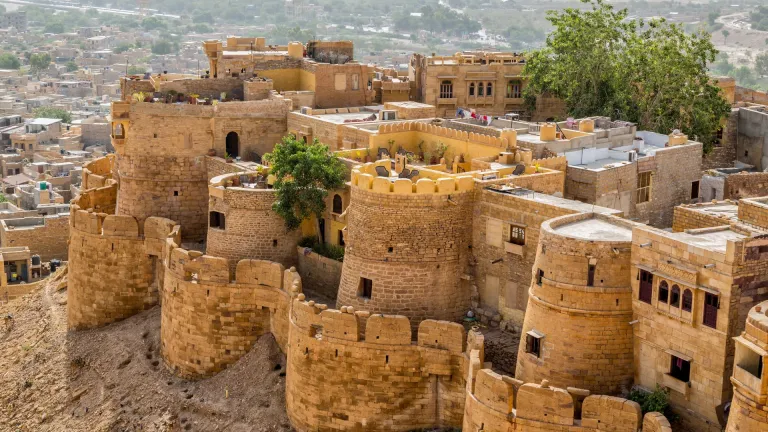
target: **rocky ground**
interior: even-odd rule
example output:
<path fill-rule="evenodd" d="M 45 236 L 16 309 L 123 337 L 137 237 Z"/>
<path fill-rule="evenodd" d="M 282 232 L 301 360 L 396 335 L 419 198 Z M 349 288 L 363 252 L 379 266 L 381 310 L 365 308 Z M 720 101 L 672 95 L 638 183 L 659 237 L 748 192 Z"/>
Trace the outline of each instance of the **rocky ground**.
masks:
<path fill-rule="evenodd" d="M 100 329 L 67 333 L 66 328 L 66 275 L 60 274 L 37 291 L 0 307 L 0 400 L 0 431 L 291 431 L 285 411 L 285 360 L 271 335 L 263 336 L 248 354 L 231 368 L 211 378 L 194 382 L 177 378 L 164 367 L 159 351 L 160 309 L 156 307 L 126 320 Z"/>

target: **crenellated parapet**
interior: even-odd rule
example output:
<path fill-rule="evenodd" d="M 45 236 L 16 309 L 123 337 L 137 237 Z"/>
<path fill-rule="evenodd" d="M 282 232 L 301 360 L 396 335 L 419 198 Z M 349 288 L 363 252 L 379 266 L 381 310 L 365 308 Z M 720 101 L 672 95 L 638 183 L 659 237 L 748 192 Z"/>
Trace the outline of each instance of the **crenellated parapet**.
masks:
<path fill-rule="evenodd" d="M 466 313 L 470 304 L 469 288 L 462 278 L 469 252 L 470 234 L 466 227 L 471 225 L 474 194 L 474 180 L 470 177 L 421 178 L 417 182 L 407 179 L 391 179 L 387 177 L 373 177 L 370 173 L 373 165 L 366 164 L 352 171 L 349 205 L 346 210 L 347 224 L 345 236 L 346 249 L 338 297 L 337 306 L 350 306 L 376 313 L 407 315 L 415 329 L 419 322 L 426 319 L 454 320 Z"/>
<path fill-rule="evenodd" d="M 488 146 L 503 149 L 516 146 L 516 140 L 505 137 L 504 138 L 474 132 L 470 132 L 419 121 L 405 121 L 403 122 L 390 122 L 379 124 L 378 131 L 379 134 L 390 134 L 406 132 L 420 132 L 443 138 L 454 139 L 462 141 L 467 141 Z"/>
<path fill-rule="evenodd" d="M 82 170 L 82 180 L 81 189 L 85 190 L 107 186 L 109 185 L 109 180 L 113 179 L 113 173 L 115 168 L 116 158 L 114 154 L 109 154 L 104 157 L 93 160 L 83 165 Z"/>
<path fill-rule="evenodd" d="M 286 270 L 280 263 L 245 259 L 237 262 L 234 273 L 230 271 L 230 265 L 226 259 L 180 248 L 173 239 L 169 238 L 166 243 L 164 261 L 164 285 L 162 293 L 161 352 L 166 364 L 179 375 L 189 378 L 199 378 L 212 375 L 228 367 L 249 351 L 254 342 L 264 334 L 272 332 L 284 352 L 288 349 L 288 313 L 290 306 L 290 298 L 301 292 L 301 278 L 293 267 Z"/>
<path fill-rule="evenodd" d="M 538 432 L 551 431 L 590 432 L 603 431 L 626 432 L 672 432 L 670 423 L 662 414 L 653 412 L 643 416 L 638 403 L 617 397 L 602 395 L 593 395 L 587 390 L 570 387 L 566 389 L 553 387 L 544 379 L 541 384 L 528 383 L 496 373 L 484 367 L 477 350 L 471 350 L 469 357 L 466 399 L 463 422 L 463 430 L 482 430 L 500 432 Z"/>
<path fill-rule="evenodd" d="M 434 427 L 460 427 L 463 412 L 466 333 L 461 325 L 443 321 L 426 320 L 421 322 L 415 335 L 408 319 L 403 316 L 374 314 L 345 306 L 337 311 L 304 299 L 302 294 L 293 300 L 290 322 L 286 399 L 289 418 L 298 430 L 360 430 L 403 431 Z"/>
<path fill-rule="evenodd" d="M 80 209 L 77 204 L 71 206 L 68 299 L 68 326 L 71 330 L 97 327 L 129 317 L 156 304 L 158 300 L 158 288 L 162 275 L 157 265 L 165 240 L 170 237 L 180 241 L 179 226 L 172 221 L 164 218 L 148 218 L 142 224 L 131 216 L 109 215 Z"/>

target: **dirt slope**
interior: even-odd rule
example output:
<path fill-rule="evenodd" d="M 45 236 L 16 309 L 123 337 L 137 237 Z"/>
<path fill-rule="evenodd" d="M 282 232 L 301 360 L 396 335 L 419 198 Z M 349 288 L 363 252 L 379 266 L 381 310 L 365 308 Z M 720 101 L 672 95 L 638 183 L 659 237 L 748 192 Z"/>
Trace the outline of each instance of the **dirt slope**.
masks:
<path fill-rule="evenodd" d="M 160 307 L 155 308 L 118 323 L 96 330 L 66 333 L 66 289 L 56 290 L 66 281 L 52 280 L 38 291 L 0 307 L 0 431 L 291 431 L 285 411 L 285 360 L 271 335 L 262 337 L 249 354 L 229 369 L 209 379 L 193 382 L 177 378 L 165 369 L 159 354 Z"/>

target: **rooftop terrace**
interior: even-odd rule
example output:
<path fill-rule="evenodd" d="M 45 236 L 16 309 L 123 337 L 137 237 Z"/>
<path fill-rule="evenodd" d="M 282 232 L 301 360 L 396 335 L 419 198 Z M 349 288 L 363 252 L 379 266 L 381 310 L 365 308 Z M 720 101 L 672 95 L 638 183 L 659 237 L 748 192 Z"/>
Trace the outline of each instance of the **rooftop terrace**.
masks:
<path fill-rule="evenodd" d="M 595 218 L 589 218 L 565 224 L 554 227 L 554 231 L 561 235 L 579 239 L 603 241 L 631 241 L 632 237 L 632 230 L 626 226 L 620 225 L 607 220 Z"/>

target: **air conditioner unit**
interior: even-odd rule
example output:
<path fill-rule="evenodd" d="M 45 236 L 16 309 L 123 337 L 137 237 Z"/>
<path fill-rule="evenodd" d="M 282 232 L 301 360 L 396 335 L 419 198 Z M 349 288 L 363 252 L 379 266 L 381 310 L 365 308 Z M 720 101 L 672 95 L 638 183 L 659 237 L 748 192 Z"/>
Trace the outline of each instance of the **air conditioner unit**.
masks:
<path fill-rule="evenodd" d="M 382 111 L 381 112 L 381 120 L 386 121 L 390 121 L 397 120 L 397 115 L 396 111 L 390 110 L 384 110 Z"/>

